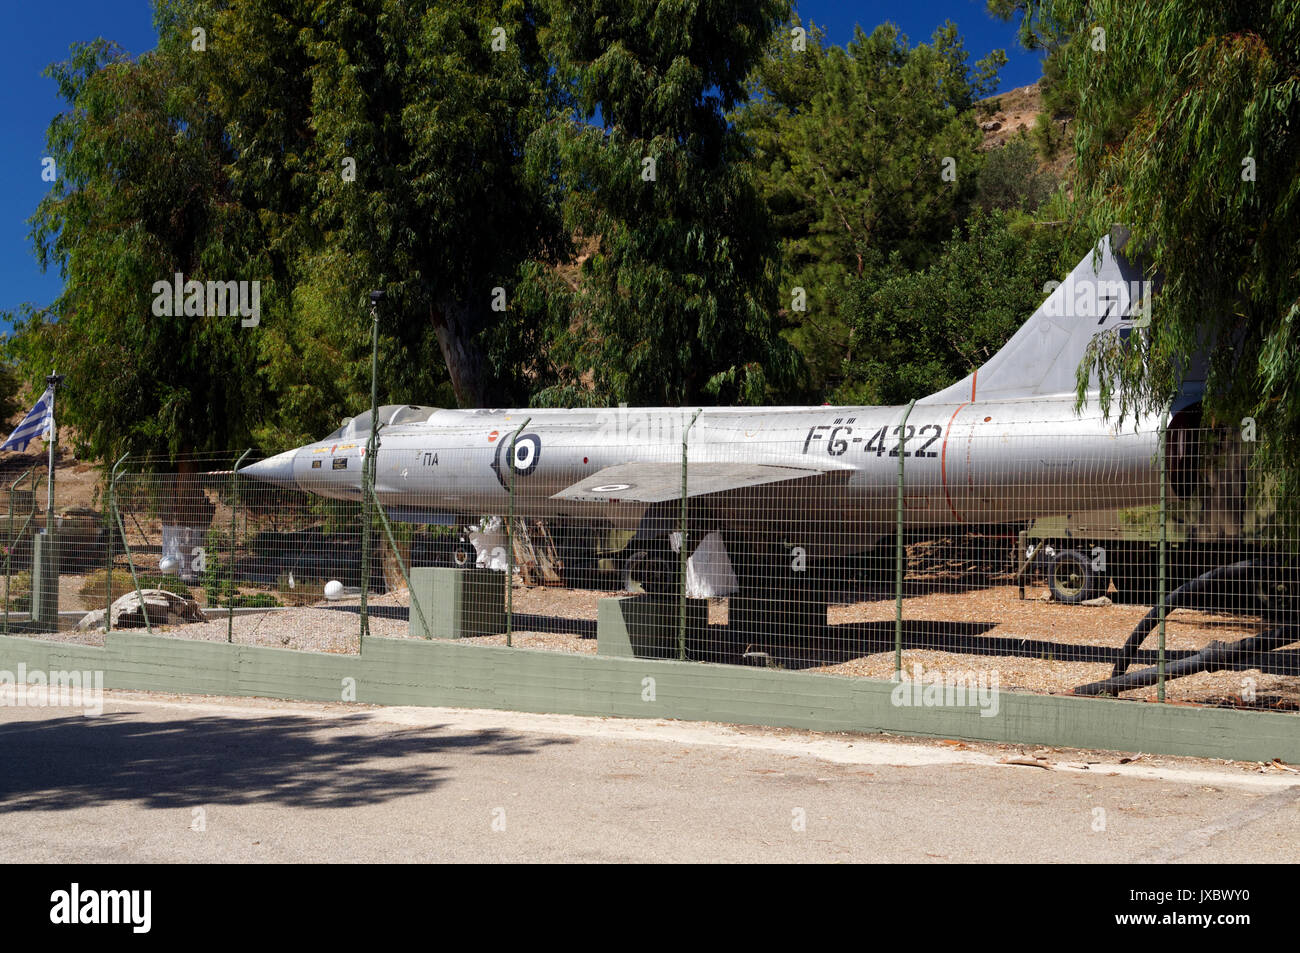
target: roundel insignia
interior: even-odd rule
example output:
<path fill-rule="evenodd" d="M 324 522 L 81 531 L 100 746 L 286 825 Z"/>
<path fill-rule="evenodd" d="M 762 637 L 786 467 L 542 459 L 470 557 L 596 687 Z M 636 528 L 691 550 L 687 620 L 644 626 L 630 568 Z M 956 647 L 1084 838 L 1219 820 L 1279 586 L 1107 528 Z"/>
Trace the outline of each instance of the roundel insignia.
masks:
<path fill-rule="evenodd" d="M 591 487 L 589 491 L 594 492 L 603 493 L 621 491 L 627 490 L 632 488 L 632 484 L 621 483 L 617 484 L 609 484 Z"/>
<path fill-rule="evenodd" d="M 518 473 L 524 475 L 530 473 L 535 469 L 540 452 L 540 440 L 534 435 L 525 435 L 515 439 L 513 450 L 512 468 Z"/>
<path fill-rule="evenodd" d="M 498 443 L 492 464 L 492 468 L 503 487 L 509 488 L 508 478 L 502 457 L 509 458 L 511 470 L 518 476 L 526 476 L 535 471 L 540 460 L 541 448 L 541 440 L 537 434 L 530 433 L 520 435 L 513 440 L 513 455 L 511 451 L 511 440 L 503 440 Z"/>

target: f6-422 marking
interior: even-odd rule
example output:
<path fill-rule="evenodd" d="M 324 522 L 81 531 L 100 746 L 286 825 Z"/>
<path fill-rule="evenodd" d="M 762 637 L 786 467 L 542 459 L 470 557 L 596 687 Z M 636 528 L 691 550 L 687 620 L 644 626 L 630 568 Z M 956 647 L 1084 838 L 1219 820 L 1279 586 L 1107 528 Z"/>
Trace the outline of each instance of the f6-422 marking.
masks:
<path fill-rule="evenodd" d="M 832 424 L 810 426 L 801 452 L 806 454 L 812 451 L 817 441 L 824 441 L 826 453 L 831 456 L 840 456 L 846 453 L 851 446 L 861 444 L 864 453 L 874 452 L 878 457 L 886 455 L 895 457 L 899 455 L 900 433 L 902 437 L 902 456 L 939 457 L 939 451 L 933 448 L 943 435 L 943 428 L 940 424 L 906 425 L 905 434 L 903 426 L 881 427 L 865 440 L 862 436 L 853 436 L 852 417 L 848 421 L 838 420 Z M 912 450 L 907 446 L 915 439 L 924 441 Z"/>

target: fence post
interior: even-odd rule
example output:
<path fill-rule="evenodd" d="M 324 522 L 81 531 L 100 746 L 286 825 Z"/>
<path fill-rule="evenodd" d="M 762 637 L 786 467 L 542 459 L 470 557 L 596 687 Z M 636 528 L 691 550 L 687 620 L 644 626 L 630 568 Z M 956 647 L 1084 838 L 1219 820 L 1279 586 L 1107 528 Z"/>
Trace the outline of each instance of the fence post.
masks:
<path fill-rule="evenodd" d="M 235 570 L 238 496 L 238 476 L 239 466 L 251 451 L 251 448 L 245 450 L 237 459 L 232 470 L 231 483 L 231 530 L 228 573 L 229 593 L 228 625 L 227 638 L 228 643 L 233 643 L 233 615 L 235 596 L 234 578 Z"/>
<path fill-rule="evenodd" d="M 110 529 L 108 574 L 106 581 L 105 628 L 106 635 L 112 631 L 111 609 L 113 600 L 112 593 L 112 561 L 113 557 L 112 532 L 118 532 L 122 539 L 125 551 L 129 552 L 124 531 L 117 528 L 121 522 L 118 514 L 116 502 L 116 484 L 118 468 L 127 458 L 129 454 L 125 454 L 116 463 L 110 471 L 109 477 L 107 514 Z"/>
<path fill-rule="evenodd" d="M 680 536 L 679 549 L 679 604 L 678 637 L 679 660 L 686 660 L 686 622 L 687 596 L 686 592 L 687 572 L 688 470 L 688 440 L 689 434 L 702 410 L 698 408 L 683 432 L 682 443 L 682 487 L 679 532 Z"/>
<path fill-rule="evenodd" d="M 898 430 L 900 436 L 898 454 L 899 458 L 896 503 L 895 586 L 895 681 L 901 681 L 903 579 L 905 566 L 904 527 L 904 492 L 905 482 L 904 449 L 906 437 L 906 425 L 916 401 L 914 398 L 907 406 Z"/>
<path fill-rule="evenodd" d="M 113 534 L 116 530 L 113 524 L 113 513 L 112 504 L 114 489 L 113 480 L 110 476 L 107 504 L 104 514 L 106 537 L 105 621 L 105 633 L 111 632 L 112 581 L 112 572 L 114 560 L 114 545 Z"/>
<path fill-rule="evenodd" d="M 508 485 L 508 515 L 506 523 L 507 547 L 507 564 L 505 576 L 506 598 L 506 647 L 512 647 L 513 623 L 513 558 L 514 552 L 513 529 L 515 494 L 515 450 L 517 438 L 532 419 L 528 416 L 511 436 L 507 459 Z"/>
<path fill-rule="evenodd" d="M 368 633 L 368 599 L 367 595 L 370 573 L 370 509 L 373 492 L 371 475 L 373 463 L 377 421 L 372 413 L 370 433 L 368 437 L 361 477 L 362 487 L 360 593 L 359 615 L 360 616 L 358 654 L 361 653 L 365 637 Z"/>
<path fill-rule="evenodd" d="M 1160 489 L 1159 496 L 1159 548 L 1158 571 L 1158 650 L 1157 673 L 1157 698 L 1162 704 L 1165 700 L 1166 647 L 1166 601 L 1168 593 L 1167 544 L 1167 432 L 1170 408 L 1166 406 L 1162 411 L 1160 424 L 1158 453 Z"/>
<path fill-rule="evenodd" d="M 381 426 L 372 411 L 371 428 L 363 463 L 362 484 L 362 552 L 360 610 L 360 625 L 358 655 L 362 653 L 364 638 L 369 635 L 368 616 L 368 589 L 371 565 L 372 505 L 378 508 L 374 490 L 377 453 L 380 446 L 379 432 Z"/>
<path fill-rule="evenodd" d="M 30 469 L 19 476 L 10 486 L 9 497 L 8 537 L 5 558 L 6 579 L 3 630 L 4 635 L 8 635 L 9 627 L 9 608 L 12 597 L 11 586 L 11 566 L 12 552 L 15 545 L 15 537 L 13 531 L 14 511 L 14 499 L 17 485 L 33 472 L 34 468 Z M 33 488 L 33 501 L 35 498 L 35 488 Z"/>
<path fill-rule="evenodd" d="M 432 633 L 415 592 L 405 562 L 400 555 L 400 551 L 389 521 L 381 506 L 375 501 L 375 510 L 385 531 L 386 535 L 403 578 L 407 585 L 412 608 L 418 617 L 422 631 L 426 633 L 426 639 L 432 637 Z"/>
<path fill-rule="evenodd" d="M 45 474 L 37 473 L 34 477 L 32 483 L 32 501 L 28 516 L 19 532 L 19 537 L 26 537 L 28 527 L 37 524 L 37 497 L 41 481 L 47 478 Z M 31 569 L 34 569 L 34 539 L 29 557 L 29 578 Z M 33 534 L 39 530 L 33 528 Z M 29 612 L 30 610 L 30 594 L 29 596 Z"/>
<path fill-rule="evenodd" d="M 126 460 L 128 455 L 124 455 L 115 465 L 112 471 L 110 497 L 115 520 L 123 539 L 124 549 L 127 555 L 131 575 L 139 603 L 141 613 L 145 622 L 147 633 L 152 636 L 152 628 L 134 564 L 134 560 L 119 509 L 117 505 L 115 491 L 118 469 Z M 107 614 L 111 616 L 111 605 Z M 111 628 L 111 617 L 107 625 Z"/>

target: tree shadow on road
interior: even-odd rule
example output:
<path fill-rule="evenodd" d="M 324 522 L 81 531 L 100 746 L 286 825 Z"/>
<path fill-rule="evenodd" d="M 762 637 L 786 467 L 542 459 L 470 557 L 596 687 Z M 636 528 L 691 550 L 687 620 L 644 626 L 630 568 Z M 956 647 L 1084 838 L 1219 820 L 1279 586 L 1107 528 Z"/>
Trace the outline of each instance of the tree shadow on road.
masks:
<path fill-rule="evenodd" d="M 288 716 L 257 718 L 214 716 L 154 719 L 134 713 L 106 713 L 97 717 L 69 716 L 0 724 L 0 812 L 63 810 L 119 801 L 134 801 L 155 808 L 264 802 L 294 807 L 336 808 L 378 803 L 431 790 L 450 778 L 444 755 L 459 752 L 488 756 L 527 756 L 546 746 L 571 742 L 562 738 L 533 738 L 502 730 L 459 732 L 440 726 L 408 728 Z"/>

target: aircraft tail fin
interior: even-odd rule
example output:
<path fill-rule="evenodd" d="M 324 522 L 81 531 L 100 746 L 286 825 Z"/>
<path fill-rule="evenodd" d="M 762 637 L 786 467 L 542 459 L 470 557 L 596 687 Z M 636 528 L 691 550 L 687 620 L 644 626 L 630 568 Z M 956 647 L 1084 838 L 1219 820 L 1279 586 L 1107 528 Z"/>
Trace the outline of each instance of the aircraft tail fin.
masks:
<path fill-rule="evenodd" d="M 1120 251 L 1129 237 L 1126 230 L 1117 228 L 1098 242 L 1001 349 L 982 366 L 961 381 L 927 397 L 918 403 L 960 403 L 970 401 L 1017 399 L 1072 394 L 1076 389 L 1076 371 L 1092 338 L 1119 325 L 1122 334 L 1150 322 L 1150 282 Z"/>

